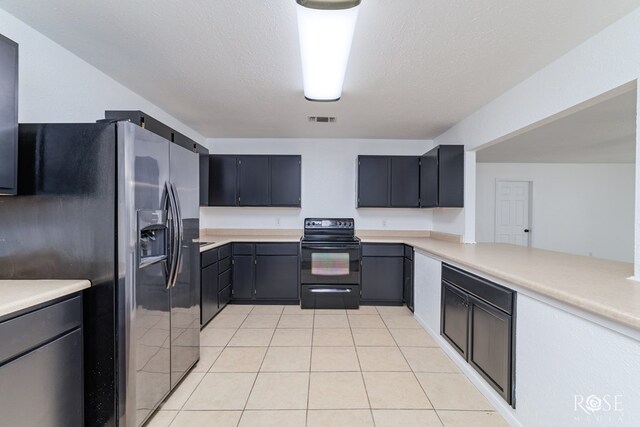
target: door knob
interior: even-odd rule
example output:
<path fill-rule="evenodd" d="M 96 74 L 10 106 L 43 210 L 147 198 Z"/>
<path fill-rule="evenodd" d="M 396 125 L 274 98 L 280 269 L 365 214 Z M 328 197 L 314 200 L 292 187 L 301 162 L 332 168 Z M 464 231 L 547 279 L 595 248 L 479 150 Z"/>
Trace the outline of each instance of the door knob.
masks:
<path fill-rule="evenodd" d="M 531 231 L 528 229 L 524 229 L 525 234 L 526 233 L 529 233 Z"/>

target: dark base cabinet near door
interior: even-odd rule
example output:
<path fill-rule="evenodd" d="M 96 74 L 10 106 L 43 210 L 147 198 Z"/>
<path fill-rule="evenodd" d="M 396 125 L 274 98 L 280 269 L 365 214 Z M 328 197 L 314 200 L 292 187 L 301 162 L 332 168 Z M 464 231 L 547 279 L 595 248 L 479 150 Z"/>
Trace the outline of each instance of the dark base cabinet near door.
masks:
<path fill-rule="evenodd" d="M 413 312 L 414 310 L 414 264 L 413 260 L 414 250 L 412 246 L 404 245 L 404 270 L 403 293 L 403 300 L 407 307 Z"/>
<path fill-rule="evenodd" d="M 233 281 L 234 285 L 232 298 L 234 302 L 266 302 L 295 303 L 299 301 L 299 243 L 233 243 Z"/>
<path fill-rule="evenodd" d="M 442 272 L 441 334 L 490 385 L 511 405 L 515 408 L 515 330 L 516 296 L 515 292 L 487 280 L 443 263 Z"/>
<path fill-rule="evenodd" d="M 83 373 L 82 296 L 76 295 L 22 314 L 12 318 L 0 319 L 0 393 L 0 424 L 8 426 L 80 426 L 84 425 Z"/>
<path fill-rule="evenodd" d="M 401 244 L 362 243 L 361 301 L 362 305 L 402 305 L 404 288 L 405 245 Z"/>

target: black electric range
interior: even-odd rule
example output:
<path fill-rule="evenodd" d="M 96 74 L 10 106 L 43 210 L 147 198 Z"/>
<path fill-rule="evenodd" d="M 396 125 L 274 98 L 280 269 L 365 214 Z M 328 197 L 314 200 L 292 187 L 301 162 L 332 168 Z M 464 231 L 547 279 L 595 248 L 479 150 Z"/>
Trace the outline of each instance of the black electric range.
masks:
<path fill-rule="evenodd" d="M 350 218 L 306 218 L 304 226 L 304 234 L 301 240 L 301 268 L 300 272 L 301 286 L 301 308 L 358 308 L 360 303 L 361 255 L 360 241 L 355 235 L 354 220 Z"/>

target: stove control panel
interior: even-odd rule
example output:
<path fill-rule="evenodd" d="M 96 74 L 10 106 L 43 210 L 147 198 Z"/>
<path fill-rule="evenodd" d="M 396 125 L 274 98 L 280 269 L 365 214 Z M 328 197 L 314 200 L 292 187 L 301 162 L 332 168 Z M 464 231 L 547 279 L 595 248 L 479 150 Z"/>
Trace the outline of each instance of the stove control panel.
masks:
<path fill-rule="evenodd" d="M 305 221 L 305 229 L 335 229 L 354 230 L 354 220 L 351 218 L 338 218 L 328 219 L 310 218 L 306 218 Z"/>

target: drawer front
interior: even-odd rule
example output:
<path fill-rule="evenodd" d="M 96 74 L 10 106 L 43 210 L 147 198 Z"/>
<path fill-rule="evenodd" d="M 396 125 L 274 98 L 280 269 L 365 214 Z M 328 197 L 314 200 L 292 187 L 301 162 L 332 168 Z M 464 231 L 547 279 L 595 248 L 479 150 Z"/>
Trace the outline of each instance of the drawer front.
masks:
<path fill-rule="evenodd" d="M 362 244 L 362 256 L 369 256 L 392 257 L 404 257 L 404 245 L 400 244 Z"/>
<path fill-rule="evenodd" d="M 226 306 L 228 304 L 231 299 L 232 294 L 231 293 L 232 287 L 229 285 L 218 293 L 218 309 L 220 310 Z"/>
<path fill-rule="evenodd" d="M 256 245 L 256 255 L 297 255 L 299 248 L 299 243 L 260 243 Z"/>
<path fill-rule="evenodd" d="M 222 259 L 231 256 L 231 246 L 232 245 L 228 244 L 218 248 L 219 252 L 219 254 L 218 259 Z"/>
<path fill-rule="evenodd" d="M 471 274 L 445 264 L 442 265 L 442 279 L 457 286 L 484 301 L 502 310 L 508 314 L 512 314 L 513 308 L 514 291 L 493 283 L 483 278 Z"/>
<path fill-rule="evenodd" d="M 83 400 L 83 365 L 82 330 L 77 329 L 0 367 L 0 414 L 2 414 L 2 425 L 11 426 L 23 426 L 82 427 L 84 407 Z"/>
<path fill-rule="evenodd" d="M 404 248 L 404 254 L 405 258 L 407 258 L 411 260 L 413 260 L 413 253 L 414 251 L 412 246 L 405 245 Z"/>
<path fill-rule="evenodd" d="M 232 277 L 231 270 L 226 270 L 226 271 L 219 274 L 218 279 L 218 292 L 222 291 L 225 288 L 230 286 L 232 282 Z"/>
<path fill-rule="evenodd" d="M 218 264 L 218 269 L 219 273 L 221 273 L 225 271 L 230 269 L 232 264 L 232 258 L 230 257 L 226 257 L 228 258 L 221 259 Z"/>
<path fill-rule="evenodd" d="M 204 268 L 218 261 L 218 248 L 214 248 L 202 253 L 201 256 L 201 268 Z"/>
<path fill-rule="evenodd" d="M 38 346 L 50 339 L 82 325 L 82 300 L 80 295 L 72 298 L 15 318 L 4 322 L 0 324 L 0 364 L 7 360 Z"/>
<path fill-rule="evenodd" d="M 254 244 L 252 243 L 234 243 L 232 246 L 233 255 L 253 255 Z"/>

